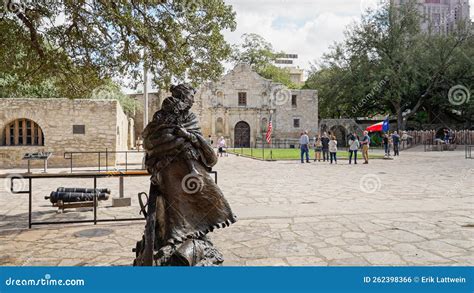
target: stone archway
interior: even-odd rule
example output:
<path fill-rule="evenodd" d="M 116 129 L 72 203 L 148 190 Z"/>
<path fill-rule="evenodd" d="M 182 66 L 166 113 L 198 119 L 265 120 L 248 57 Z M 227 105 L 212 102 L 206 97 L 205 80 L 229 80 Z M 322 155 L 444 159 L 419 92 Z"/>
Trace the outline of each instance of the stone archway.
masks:
<path fill-rule="evenodd" d="M 234 147 L 238 147 L 249 148 L 250 146 L 250 134 L 251 134 L 250 130 L 250 126 L 247 122 L 243 121 L 239 121 L 235 126 L 234 131 Z"/>
<path fill-rule="evenodd" d="M 336 138 L 338 143 L 338 146 L 342 147 L 343 146 L 347 146 L 347 136 L 348 134 L 345 128 L 346 127 L 344 127 L 340 125 L 335 125 L 337 126 L 333 126 L 330 130 L 332 136 L 333 134 Z"/>

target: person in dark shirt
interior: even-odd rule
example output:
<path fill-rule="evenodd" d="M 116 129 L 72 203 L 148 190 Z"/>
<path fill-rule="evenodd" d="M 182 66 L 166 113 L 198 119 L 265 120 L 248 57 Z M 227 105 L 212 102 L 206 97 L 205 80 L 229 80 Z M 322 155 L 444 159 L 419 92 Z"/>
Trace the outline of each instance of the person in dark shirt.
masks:
<path fill-rule="evenodd" d="M 400 136 L 397 132 L 398 131 L 394 131 L 393 136 L 392 134 L 393 148 L 394 152 L 394 156 L 399 156 L 399 152 Z"/>
<path fill-rule="evenodd" d="M 385 156 L 389 156 L 389 138 L 388 134 L 384 134 L 383 137 L 383 144 L 384 148 Z"/>
<path fill-rule="evenodd" d="M 325 163 L 327 159 L 328 163 L 329 161 L 329 142 L 330 140 L 326 132 L 325 131 L 321 139 L 322 146 L 323 160 Z"/>

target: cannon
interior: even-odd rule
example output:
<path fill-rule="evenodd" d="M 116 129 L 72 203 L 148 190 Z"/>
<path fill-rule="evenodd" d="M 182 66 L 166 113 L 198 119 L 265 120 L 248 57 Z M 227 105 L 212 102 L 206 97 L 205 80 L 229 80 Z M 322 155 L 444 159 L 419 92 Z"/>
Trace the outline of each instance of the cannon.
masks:
<path fill-rule="evenodd" d="M 56 191 L 51 192 L 50 196 L 45 196 L 45 199 L 50 201 L 54 207 L 58 207 L 58 211 L 63 211 L 68 208 L 90 207 L 94 207 L 94 198 L 96 195 L 97 201 L 101 201 L 108 200 L 110 192 L 110 189 L 72 188 L 59 187 Z"/>
<path fill-rule="evenodd" d="M 54 192 L 51 192 L 50 196 L 46 196 L 45 199 L 49 199 L 53 204 L 59 202 L 57 201 L 61 201 L 65 203 L 78 202 L 82 202 L 93 201 L 94 199 L 94 193 L 90 193 L 70 192 L 60 192 L 56 191 L 56 192 L 52 191 Z M 97 200 L 101 201 L 102 200 L 108 200 L 108 194 L 104 193 L 97 193 Z"/>
<path fill-rule="evenodd" d="M 55 191 L 60 192 L 66 192 L 85 193 L 94 193 L 94 192 L 110 194 L 111 192 L 111 190 L 107 188 L 97 189 L 94 190 L 93 188 L 70 188 L 60 187 Z"/>

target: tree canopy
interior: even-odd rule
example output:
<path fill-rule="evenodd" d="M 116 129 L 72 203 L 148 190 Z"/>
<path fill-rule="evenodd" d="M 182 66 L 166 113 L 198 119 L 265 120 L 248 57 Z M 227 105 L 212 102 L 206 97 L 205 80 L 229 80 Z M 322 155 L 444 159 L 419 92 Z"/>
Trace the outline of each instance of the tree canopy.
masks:
<path fill-rule="evenodd" d="M 91 96 L 94 89 L 110 82 L 125 82 L 129 86 L 134 87 L 143 80 L 143 65 L 147 67 L 156 86 L 166 86 L 173 82 L 186 80 L 196 83 L 217 78 L 223 71 L 222 61 L 228 59 L 232 49 L 225 41 L 221 31 L 226 29 L 235 30 L 235 14 L 230 6 L 225 4 L 223 0 L 170 0 L 148 1 L 144 0 L 120 1 L 96 0 L 26 1 L 6 0 L 0 11 L 0 93 L 2 97 L 20 96 L 85 98 Z"/>

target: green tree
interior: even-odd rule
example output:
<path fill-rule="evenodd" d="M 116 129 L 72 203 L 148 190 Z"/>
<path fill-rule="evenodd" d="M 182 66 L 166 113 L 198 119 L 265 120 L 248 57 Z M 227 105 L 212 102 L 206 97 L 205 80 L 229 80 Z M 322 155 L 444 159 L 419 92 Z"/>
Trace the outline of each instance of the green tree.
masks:
<path fill-rule="evenodd" d="M 246 34 L 242 35 L 242 44 L 234 46 L 231 60 L 235 63 L 245 63 L 251 65 L 254 70 L 259 74 L 264 77 L 283 84 L 290 88 L 297 88 L 297 85 L 292 82 L 289 69 L 277 67 L 273 64 L 279 53 L 274 51 L 272 44 L 268 42 L 260 35 L 252 33 L 253 34 Z"/>
<path fill-rule="evenodd" d="M 299 86 L 294 83 L 291 79 L 290 70 L 286 68 L 281 68 L 276 66 L 272 64 L 268 64 L 260 70 L 258 72 L 260 75 L 266 78 L 285 85 L 289 88 L 295 89 L 299 87 Z"/>
<path fill-rule="evenodd" d="M 19 1 L 7 0 L 0 10 L 0 29 L 2 33 L 0 37 L 0 91 L 3 96 L 50 96 L 80 98 L 91 96 L 94 89 L 111 81 L 120 82 L 129 81 L 132 88 L 143 80 L 143 63 L 154 78 L 155 85 L 162 87 L 174 82 L 187 80 L 196 83 L 217 78 L 223 71 L 222 61 L 228 59 L 232 49 L 225 41 L 221 32 L 225 29 L 235 30 L 235 14 L 230 6 L 225 4 L 223 0 L 209 0 L 111 1 L 105 0 Z"/>
<path fill-rule="evenodd" d="M 242 43 L 239 45 L 234 45 L 231 60 L 235 63 L 245 63 L 250 65 L 258 72 L 267 66 L 273 63 L 276 58 L 276 54 L 274 52 L 272 44 L 268 42 L 261 36 L 257 34 L 251 33 L 249 34 L 243 34 L 241 38 L 242 38 Z"/>

